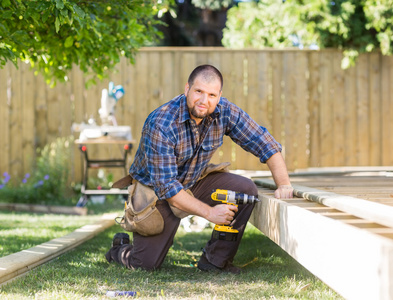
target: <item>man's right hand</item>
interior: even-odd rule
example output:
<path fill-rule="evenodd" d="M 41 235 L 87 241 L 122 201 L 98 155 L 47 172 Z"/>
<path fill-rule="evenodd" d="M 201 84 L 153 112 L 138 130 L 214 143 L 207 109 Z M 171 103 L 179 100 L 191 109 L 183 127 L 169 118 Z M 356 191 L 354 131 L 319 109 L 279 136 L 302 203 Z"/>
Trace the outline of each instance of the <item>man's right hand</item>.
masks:
<path fill-rule="evenodd" d="M 195 198 L 183 190 L 181 190 L 178 194 L 168 199 L 169 204 L 190 214 L 196 215 L 202 217 L 211 222 L 215 224 L 224 225 L 230 224 L 234 217 L 234 216 L 238 209 L 235 205 L 219 204 L 212 207 Z"/>
<path fill-rule="evenodd" d="M 229 225 L 233 219 L 235 214 L 238 210 L 237 206 L 224 204 L 220 204 L 212 207 L 211 208 L 209 215 L 205 218 L 209 221 L 215 224 L 224 225 Z"/>

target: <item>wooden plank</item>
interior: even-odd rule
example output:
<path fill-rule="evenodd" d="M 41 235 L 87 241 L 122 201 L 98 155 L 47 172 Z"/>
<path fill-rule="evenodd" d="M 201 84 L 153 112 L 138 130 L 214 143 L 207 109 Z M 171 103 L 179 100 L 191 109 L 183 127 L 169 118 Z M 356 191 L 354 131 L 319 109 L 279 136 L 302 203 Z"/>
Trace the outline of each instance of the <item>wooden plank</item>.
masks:
<path fill-rule="evenodd" d="M 358 161 L 357 150 L 358 140 L 357 131 L 357 95 L 356 72 L 356 67 L 351 67 L 345 71 L 344 82 L 345 112 L 345 119 L 344 136 L 345 134 L 344 147 L 345 151 L 344 156 L 346 166 L 356 166 Z"/>
<path fill-rule="evenodd" d="M 56 88 L 51 88 L 53 87 L 46 86 L 47 94 L 47 118 L 46 122 L 47 130 L 47 138 L 48 138 L 47 142 L 50 143 L 54 141 L 58 137 L 60 133 L 61 124 L 61 120 L 60 116 L 64 117 L 61 111 L 59 98 L 62 98 L 57 92 Z"/>
<path fill-rule="evenodd" d="M 109 214 L 105 214 L 101 220 L 91 225 L 86 225 L 63 237 L 53 239 L 50 241 L 26 250 L 6 256 L 0 258 L 0 285 L 4 284 L 15 278 L 25 274 L 32 269 L 44 263 L 53 259 L 87 241 L 106 229 L 114 225 L 115 223 L 114 219 L 117 215 Z"/>
<path fill-rule="evenodd" d="M 1 151 L 0 160 L 0 168 L 1 172 L 0 176 L 3 176 L 4 171 L 9 173 L 10 163 L 9 165 L 10 159 L 10 106 L 11 96 L 8 91 L 9 91 L 10 78 L 9 69 L 10 64 L 6 64 L 3 69 L 0 69 L 0 128 L 1 132 L 0 147 Z"/>
<path fill-rule="evenodd" d="M 148 101 L 151 100 L 147 98 L 148 90 L 147 82 L 148 74 L 148 55 L 145 53 L 139 52 L 136 60 L 135 67 L 135 83 L 136 87 L 135 100 L 135 111 L 139 121 L 135 126 L 135 130 L 138 140 L 140 139 L 142 128 L 145 120 L 150 112 L 148 109 Z"/>
<path fill-rule="evenodd" d="M 149 87 L 148 89 L 150 92 L 149 98 L 151 99 L 149 109 L 150 107 L 150 112 L 157 108 L 162 104 L 160 100 L 161 96 L 161 83 L 160 78 L 161 62 L 160 55 L 157 53 L 151 53 L 149 57 L 149 62 L 150 70 L 151 70 L 148 75 L 148 83 Z"/>
<path fill-rule="evenodd" d="M 230 101 L 236 103 L 236 102 L 233 96 L 233 89 L 235 85 L 235 81 L 234 83 L 232 73 L 234 71 L 232 63 L 233 59 L 232 52 L 224 52 L 221 56 L 221 63 L 220 61 L 221 68 L 221 72 L 224 79 L 224 85 L 223 89 L 222 96 L 226 98 Z M 217 155 L 219 158 L 219 160 L 214 162 L 231 162 L 231 169 L 236 169 L 236 167 L 233 163 L 232 158 L 232 151 L 233 143 L 230 138 L 224 136 L 224 143 L 220 148 L 217 154 L 212 158 L 217 159 Z"/>
<path fill-rule="evenodd" d="M 332 94 L 332 89 L 331 85 L 333 81 L 334 83 L 333 74 L 332 53 L 328 52 L 322 52 L 321 55 L 320 75 L 321 81 L 320 106 L 320 166 L 333 166 L 333 153 L 332 148 L 334 144 L 334 138 L 332 133 L 333 115 L 333 111 L 332 102 L 334 98 Z"/>
<path fill-rule="evenodd" d="M 272 128 L 271 132 L 276 139 L 285 146 L 285 142 L 283 132 L 284 132 L 283 119 L 283 106 L 282 95 L 283 73 L 283 54 L 280 52 L 274 52 L 271 54 L 272 64 L 272 124 Z M 286 155 L 285 147 L 283 150 L 284 159 Z"/>
<path fill-rule="evenodd" d="M 381 64 L 380 60 L 381 53 L 370 53 L 369 58 L 369 68 L 368 72 L 369 76 L 369 85 L 370 85 L 368 98 L 370 102 L 369 118 L 370 122 L 369 124 L 370 136 L 369 161 L 368 165 L 381 165 L 382 161 L 381 156 L 381 146 L 382 142 L 381 135 L 381 127 L 382 113 L 381 109 L 382 105 L 381 100 Z"/>
<path fill-rule="evenodd" d="M 381 82 L 381 100 L 382 120 L 381 119 L 382 125 L 381 132 L 382 152 L 381 157 L 382 161 L 382 165 L 393 165 L 393 157 L 392 153 L 393 145 L 393 139 L 391 138 L 391 134 L 393 131 L 393 118 L 391 117 L 393 114 L 393 86 L 391 83 L 393 80 L 393 57 L 389 56 L 382 56 L 382 72 L 381 76 L 383 80 Z"/>
<path fill-rule="evenodd" d="M 357 147 L 356 151 L 357 153 L 358 161 L 357 165 L 364 166 L 369 165 L 369 157 L 368 148 L 363 145 L 370 145 L 369 116 L 369 84 L 367 76 L 368 64 L 368 56 L 364 55 L 359 55 L 357 63 L 357 114 Z"/>
<path fill-rule="evenodd" d="M 332 98 L 333 106 L 332 104 L 333 118 L 332 128 L 333 140 L 333 160 L 331 164 L 333 166 L 342 166 L 346 164 L 344 152 L 345 152 L 344 144 L 346 139 L 345 132 L 346 123 L 344 121 L 346 112 L 345 109 L 344 82 L 344 72 L 341 67 L 342 56 L 341 52 L 335 51 L 333 54 L 333 58 L 332 62 L 333 66 L 332 90 L 333 90 Z"/>
<path fill-rule="evenodd" d="M 81 70 L 76 66 L 74 66 L 71 72 L 70 78 L 71 82 L 70 83 L 72 92 L 71 97 L 71 101 L 73 116 L 73 122 L 79 124 L 83 122 L 87 122 L 87 119 L 85 119 L 85 105 L 86 101 L 85 96 L 85 83 L 83 74 Z M 73 155 L 74 161 L 73 167 L 70 174 L 75 182 L 82 182 L 83 166 L 83 161 L 81 153 L 78 147 L 74 147 Z M 73 132 L 74 139 L 80 138 L 79 137 L 80 132 Z"/>
<path fill-rule="evenodd" d="M 309 114 L 309 127 L 310 132 L 309 136 L 309 145 L 310 153 L 309 166 L 313 166 L 317 167 L 320 166 L 320 125 L 319 119 L 320 102 L 319 100 L 320 96 L 319 92 L 320 76 L 320 56 L 318 52 L 311 52 L 309 55 L 309 102 L 308 106 Z"/>
<path fill-rule="evenodd" d="M 393 241 L 365 230 L 344 223 L 304 209 L 295 205 L 286 203 L 281 200 L 269 197 L 260 192 L 258 197 L 262 202 L 257 204 L 250 219 L 251 223 L 258 228 L 306 268 L 340 294 L 347 299 L 391 299 L 393 295 L 393 285 L 391 278 L 393 271 Z"/>
<path fill-rule="evenodd" d="M 35 77 L 33 72 L 29 68 L 29 66 L 23 63 L 19 65 L 22 73 L 22 77 L 21 96 L 23 100 L 22 114 L 23 118 L 21 135 L 23 156 L 22 161 L 23 169 L 23 173 L 30 173 L 35 162 L 36 150 L 34 138 L 35 132 L 34 128 L 35 118 L 35 95 L 34 91 L 35 83 Z"/>
<path fill-rule="evenodd" d="M 21 80 L 20 71 L 16 69 L 13 65 L 11 65 L 10 72 L 10 80 L 9 91 L 11 96 L 10 103 L 10 119 L 9 117 L 10 125 L 10 156 L 9 167 L 10 173 L 13 178 L 23 176 L 23 167 L 22 163 L 23 153 L 23 148 L 21 136 L 23 119 L 22 117 L 23 101 L 21 93 Z"/>
<path fill-rule="evenodd" d="M 284 86 L 284 116 L 285 144 L 285 159 L 288 170 L 293 170 L 297 168 L 297 134 L 295 134 L 295 129 L 297 132 L 297 128 L 296 124 L 297 118 L 292 118 L 298 114 L 296 102 L 298 100 L 296 96 L 296 90 L 295 67 L 295 54 L 292 52 L 288 52 L 283 55 L 284 64 L 283 69 L 285 85 Z"/>
<path fill-rule="evenodd" d="M 269 100 L 268 96 L 269 92 L 268 83 L 269 85 L 268 74 L 268 63 L 266 55 L 255 52 L 249 52 L 245 58 L 244 72 L 245 76 L 244 83 L 244 91 L 243 89 L 246 105 L 246 113 L 250 115 L 259 125 L 270 128 L 269 108 L 268 109 Z M 238 150 L 244 152 L 240 159 L 245 159 L 244 169 L 248 170 L 261 169 L 264 165 L 261 164 L 259 158 L 249 153 L 246 153 L 245 150 Z"/>
<path fill-rule="evenodd" d="M 348 196 L 345 196 L 317 189 L 295 184 L 293 184 L 294 194 L 298 197 L 317 202 L 326 206 L 351 214 L 360 218 L 367 219 L 376 223 L 384 225 L 388 227 L 393 227 L 393 207 L 391 207 L 377 203 L 364 200 Z M 274 189 L 275 185 L 274 181 L 270 179 L 260 179 L 255 181 L 256 183 L 262 186 Z"/>
<path fill-rule="evenodd" d="M 303 168 L 309 165 L 309 158 L 308 141 L 309 129 L 308 127 L 309 113 L 307 109 L 308 97 L 309 97 L 308 92 L 308 58 L 306 52 L 296 52 L 295 55 L 295 78 L 294 76 L 295 84 L 296 98 L 294 99 L 295 103 L 296 119 L 293 115 L 289 116 L 293 123 L 293 128 L 296 128 L 296 131 L 302 134 L 294 134 L 296 137 L 295 143 L 296 147 L 296 159 L 297 161 L 296 168 Z"/>
<path fill-rule="evenodd" d="M 162 98 L 161 101 L 162 104 L 167 102 L 172 99 L 176 96 L 185 91 L 175 90 L 173 83 L 173 81 L 178 80 L 175 78 L 174 61 L 174 56 L 172 52 L 165 53 L 161 53 L 161 95 Z M 181 83 L 184 84 L 186 83 Z"/>

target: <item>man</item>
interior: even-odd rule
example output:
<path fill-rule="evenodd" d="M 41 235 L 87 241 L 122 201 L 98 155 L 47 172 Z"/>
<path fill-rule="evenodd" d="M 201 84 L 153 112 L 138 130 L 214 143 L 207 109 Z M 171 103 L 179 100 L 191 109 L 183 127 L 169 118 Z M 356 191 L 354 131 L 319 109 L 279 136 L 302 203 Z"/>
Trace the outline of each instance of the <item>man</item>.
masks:
<path fill-rule="evenodd" d="M 133 244 L 129 244 L 129 236 L 124 233 L 115 234 L 113 245 L 106 255 L 108 262 L 115 261 L 129 268 L 140 268 L 152 270 L 160 267 L 170 247 L 181 220 L 174 213 L 173 207 L 190 214 L 202 217 L 215 224 L 228 225 L 236 218 L 233 228 L 239 231 L 236 241 L 219 240 L 212 237 L 205 246 L 197 267 L 203 271 L 212 270 L 235 273 L 241 272 L 232 263 L 253 208 L 252 204 L 239 205 L 237 209 L 234 205 L 218 204 L 210 198 L 213 189 L 226 189 L 257 196 L 257 188 L 251 180 L 244 177 L 220 170 L 209 172 L 208 164 L 215 151 L 223 144 L 223 135 L 228 135 L 235 142 L 267 164 L 278 187 L 274 194 L 278 198 L 293 198 L 293 190 L 290 183 L 285 163 L 281 154 L 281 145 L 262 127 L 254 121 L 241 109 L 221 96 L 223 84 L 222 74 L 212 65 L 202 65 L 193 70 L 185 87 L 185 92 L 158 108 L 149 115 L 144 125 L 138 150 L 130 170 L 130 176 L 136 181 L 153 189 L 158 199 L 156 207 L 164 219 L 164 230 L 159 234 L 151 236 L 144 236 L 134 232 L 133 237 Z"/>

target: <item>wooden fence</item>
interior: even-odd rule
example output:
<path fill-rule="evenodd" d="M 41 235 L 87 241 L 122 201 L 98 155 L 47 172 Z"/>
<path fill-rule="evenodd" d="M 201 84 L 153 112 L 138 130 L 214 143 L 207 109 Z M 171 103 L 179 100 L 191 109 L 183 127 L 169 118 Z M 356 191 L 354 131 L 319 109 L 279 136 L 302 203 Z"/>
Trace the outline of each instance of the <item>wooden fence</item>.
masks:
<path fill-rule="evenodd" d="M 125 95 L 117 104 L 116 117 L 119 125 L 131 125 L 134 139 L 139 140 L 142 125 L 150 111 L 184 91 L 184 85 L 191 70 L 197 65 L 207 63 L 214 65 L 220 69 L 224 77 L 223 95 L 246 111 L 258 122 L 269 130 L 284 147 L 285 159 L 290 170 L 311 167 L 338 166 L 393 165 L 393 137 L 393 58 L 376 53 L 361 55 L 355 67 L 345 70 L 341 69 L 342 52 L 335 50 L 310 51 L 306 50 L 231 50 L 220 48 L 143 48 L 137 56 L 135 66 L 123 60 L 118 66 L 118 71 L 108 79 L 89 89 L 85 89 L 83 73 L 76 68 L 70 73 L 68 84 L 58 84 L 53 90 L 47 86 L 41 76 L 35 76 L 23 62 L 17 70 L 11 63 L 0 71 L 0 171 L 20 176 L 29 171 L 36 156 L 35 149 L 53 141 L 57 138 L 72 135 L 71 128 L 73 123 L 86 122 L 91 116 L 99 122 L 98 112 L 102 89 L 107 88 L 109 81 L 124 85 Z M 264 169 L 257 160 L 227 139 L 222 147 L 214 157 L 214 161 L 230 161 L 233 169 Z M 81 181 L 81 158 L 75 147 L 75 154 L 70 164 L 74 180 Z M 120 150 L 97 148 L 93 154 L 107 156 L 118 156 Z"/>

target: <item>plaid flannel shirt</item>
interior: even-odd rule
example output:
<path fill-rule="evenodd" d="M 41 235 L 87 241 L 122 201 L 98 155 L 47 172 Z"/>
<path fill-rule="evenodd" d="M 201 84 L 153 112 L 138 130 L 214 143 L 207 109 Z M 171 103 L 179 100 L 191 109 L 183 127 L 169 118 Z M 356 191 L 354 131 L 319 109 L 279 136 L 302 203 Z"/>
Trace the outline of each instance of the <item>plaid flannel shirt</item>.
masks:
<path fill-rule="evenodd" d="M 156 194 L 160 200 L 167 199 L 177 194 L 182 189 L 188 189 L 195 184 L 215 152 L 223 143 L 223 136 L 227 135 L 244 149 L 258 157 L 263 164 L 274 154 L 281 151 L 281 146 L 264 127 L 260 126 L 246 113 L 237 106 L 222 97 L 213 113 L 204 119 L 199 126 L 190 118 L 185 95 L 181 94 L 152 112 L 147 118 L 143 127 L 140 143 L 130 170 L 130 175 L 140 182 L 154 188 Z"/>

